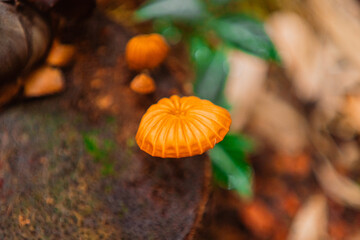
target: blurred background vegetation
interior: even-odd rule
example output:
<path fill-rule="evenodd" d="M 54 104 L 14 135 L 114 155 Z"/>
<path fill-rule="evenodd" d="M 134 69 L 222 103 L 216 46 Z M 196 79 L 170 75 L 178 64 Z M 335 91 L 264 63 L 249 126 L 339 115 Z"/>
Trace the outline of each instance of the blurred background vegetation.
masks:
<path fill-rule="evenodd" d="M 274 1 L 213 0 L 206 1 L 198 0 L 187 0 L 183 1 L 169 0 L 162 0 L 158 1 L 147 1 L 140 5 L 124 2 L 116 7 L 116 1 L 107 3 L 108 14 L 115 20 L 129 24 L 123 13 L 127 11 L 134 21 L 134 24 L 142 22 L 150 23 L 151 27 L 147 30 L 159 33 L 165 37 L 169 44 L 173 46 L 182 44 L 187 51 L 187 55 L 192 64 L 194 73 L 193 86 L 193 93 L 203 99 L 207 99 L 220 106 L 231 109 L 231 105 L 227 101 L 224 91 L 229 72 L 228 53 L 233 49 L 237 49 L 274 63 L 280 63 L 280 58 L 274 46 L 265 31 L 263 21 L 269 13 L 278 8 L 278 3 Z M 223 142 L 210 151 L 215 179 L 222 186 L 229 189 L 233 189 L 245 197 L 250 197 L 252 193 L 251 181 L 252 177 L 252 171 L 246 159 L 247 155 L 252 148 L 252 142 L 237 132 L 226 137 Z"/>
<path fill-rule="evenodd" d="M 347 216 L 359 224 L 358 204 L 360 200 L 359 181 L 359 131 L 360 127 L 359 114 L 360 59 L 357 54 L 360 49 L 360 9 L 358 1 L 318 0 L 267 0 L 188 0 L 184 1 L 166 0 L 146 1 L 117 3 L 109 1 L 102 6 L 110 17 L 140 32 L 157 32 L 163 35 L 172 47 L 176 56 L 191 67 L 190 73 L 192 86 L 188 92 L 207 99 L 230 110 L 233 119 L 232 132 L 210 152 L 215 178 L 219 185 L 227 189 L 233 189 L 245 199 L 252 196 L 252 201 L 239 203 L 238 198 L 216 190 L 211 201 L 217 206 L 217 210 L 210 208 L 205 216 L 203 233 L 199 235 L 207 239 L 359 239 L 359 231 L 347 220 Z M 129 22 L 123 14 L 124 10 L 133 21 Z M 234 217 L 227 210 L 237 212 Z M 245 226 L 246 230 L 239 230 L 239 226 Z"/>

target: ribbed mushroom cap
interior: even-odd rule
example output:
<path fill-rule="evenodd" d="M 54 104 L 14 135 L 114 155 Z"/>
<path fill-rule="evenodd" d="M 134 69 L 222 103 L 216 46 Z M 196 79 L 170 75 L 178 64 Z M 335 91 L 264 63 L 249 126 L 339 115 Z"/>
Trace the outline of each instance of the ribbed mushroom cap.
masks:
<path fill-rule="evenodd" d="M 159 34 L 145 34 L 141 35 L 138 35 L 130 39 L 126 47 L 125 54 L 127 63 L 130 69 L 136 70 L 151 69 L 156 67 L 164 60 L 168 53 L 169 49 L 168 45 L 163 37 Z"/>
<path fill-rule="evenodd" d="M 155 157 L 170 158 L 179 158 L 192 156 L 204 153 L 207 150 L 213 148 L 215 144 L 223 140 L 229 129 L 231 122 L 231 118 L 229 112 L 225 109 L 215 105 L 207 100 L 203 100 L 194 96 L 180 98 L 175 95 L 168 98 L 163 98 L 158 103 L 151 106 L 144 115 L 141 120 L 139 128 L 136 137 L 137 144 L 139 145 L 140 149 Z"/>

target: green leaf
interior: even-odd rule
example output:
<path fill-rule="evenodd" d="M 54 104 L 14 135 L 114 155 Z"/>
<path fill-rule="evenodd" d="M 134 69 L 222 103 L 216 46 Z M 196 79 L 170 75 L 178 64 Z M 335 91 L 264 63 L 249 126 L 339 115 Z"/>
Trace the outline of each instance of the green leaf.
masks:
<path fill-rule="evenodd" d="M 233 134 L 228 134 L 220 144 L 226 151 L 234 155 L 243 155 L 252 152 L 254 148 L 252 140 L 249 139 L 242 135 L 231 133 Z"/>
<path fill-rule="evenodd" d="M 210 3 L 216 5 L 223 5 L 227 4 L 231 1 L 233 0 L 211 0 Z"/>
<path fill-rule="evenodd" d="M 149 2 L 143 7 L 139 9 L 136 13 L 136 17 L 141 20 L 146 20 L 165 17 L 170 18 L 176 20 L 186 20 L 195 21 L 202 18 L 206 15 L 206 11 L 203 3 L 199 0 L 155 0 Z"/>
<path fill-rule="evenodd" d="M 158 19 L 153 21 L 153 27 L 154 31 L 160 34 L 166 38 L 167 42 L 171 44 L 175 44 L 179 43 L 182 37 L 182 34 L 179 28 L 175 26 L 171 20 L 165 19 Z"/>
<path fill-rule="evenodd" d="M 217 34 L 226 42 L 231 45 L 242 50 L 267 60 L 274 60 L 280 62 L 279 56 L 273 44 L 270 39 L 266 33 L 262 22 L 259 21 L 245 15 L 232 15 L 219 18 L 220 19 L 213 20 L 212 25 Z"/>
<path fill-rule="evenodd" d="M 207 99 L 217 104 L 219 101 L 221 95 L 224 88 L 226 79 L 228 74 L 229 68 L 225 53 L 221 50 L 216 50 L 210 58 L 210 62 L 205 70 L 199 72 L 197 79 L 195 83 L 194 88 L 196 95 L 203 99 Z"/>
<path fill-rule="evenodd" d="M 240 135 L 228 134 L 223 141 L 219 143 L 211 150 L 209 152 L 213 168 L 213 174 L 215 179 L 221 186 L 237 191 L 241 195 L 245 197 L 250 197 L 252 194 L 252 171 L 250 166 L 246 161 L 246 154 L 251 148 L 251 143 Z"/>
<path fill-rule="evenodd" d="M 190 49 L 190 53 L 195 65 L 196 75 L 196 80 L 194 84 L 194 90 L 197 96 L 204 99 L 207 99 L 218 105 L 225 103 L 223 93 L 224 86 L 228 75 L 229 67 L 225 53 L 222 49 L 213 50 L 209 47 L 205 41 L 199 38 L 195 38 L 191 40 Z"/>
<path fill-rule="evenodd" d="M 196 71 L 198 75 L 202 75 L 205 72 L 209 65 L 214 54 L 213 50 L 212 50 L 208 44 L 203 38 L 197 37 L 192 37 L 190 40 L 190 54 L 191 58 L 194 63 Z"/>

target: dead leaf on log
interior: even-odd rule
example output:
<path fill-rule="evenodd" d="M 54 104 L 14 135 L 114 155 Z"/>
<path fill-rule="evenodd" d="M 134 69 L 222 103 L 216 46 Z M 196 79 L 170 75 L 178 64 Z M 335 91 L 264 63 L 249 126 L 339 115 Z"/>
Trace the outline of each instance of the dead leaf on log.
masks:
<path fill-rule="evenodd" d="M 298 212 L 293 221 L 288 238 L 288 240 L 319 240 L 328 239 L 327 234 L 327 207 L 326 198 L 321 195 L 315 195 L 311 196 Z"/>

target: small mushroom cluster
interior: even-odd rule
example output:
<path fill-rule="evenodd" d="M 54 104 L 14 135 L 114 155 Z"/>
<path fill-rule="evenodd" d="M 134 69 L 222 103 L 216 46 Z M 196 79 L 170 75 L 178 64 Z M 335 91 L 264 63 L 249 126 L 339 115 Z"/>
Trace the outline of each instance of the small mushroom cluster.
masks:
<path fill-rule="evenodd" d="M 127 64 L 130 69 L 142 72 L 135 77 L 130 84 L 130 88 L 135 92 L 141 94 L 148 94 L 154 92 L 156 88 L 155 82 L 147 72 L 152 69 L 158 66 L 163 62 L 167 55 L 169 50 L 169 47 L 164 38 L 159 34 L 152 33 L 154 34 L 146 34 L 138 35 L 130 39 L 126 47 L 125 55 Z"/>
<path fill-rule="evenodd" d="M 169 98 L 163 98 L 149 108 L 142 118 L 135 138 L 140 149 L 154 157 L 169 158 L 179 158 L 188 157 L 201 154 L 214 147 L 216 143 L 221 142 L 229 130 L 231 123 L 230 113 L 225 109 L 215 105 L 207 100 L 203 100 L 195 96 L 183 97 L 174 95 Z M 144 71 L 155 68 L 166 58 L 169 48 L 164 38 L 158 34 L 149 34 L 134 36 L 128 43 L 126 47 L 126 60 L 129 68 L 133 70 Z M 156 89 L 154 80 L 146 73 L 142 72 L 135 77 L 130 84 L 130 88 L 134 91 L 140 94 L 147 94 L 152 92 Z"/>
<path fill-rule="evenodd" d="M 73 45 L 60 43 L 59 40 L 55 39 L 51 47 L 48 55 L 44 64 L 31 72 L 23 78 L 24 84 L 24 95 L 27 97 L 38 97 L 57 93 L 61 91 L 65 88 L 65 83 L 63 75 L 59 68 L 68 66 L 72 61 L 75 54 L 75 49 Z"/>

